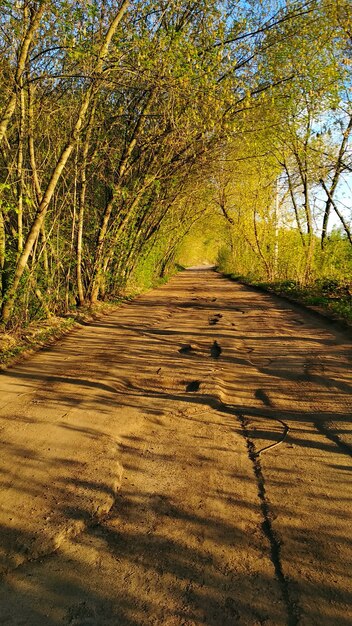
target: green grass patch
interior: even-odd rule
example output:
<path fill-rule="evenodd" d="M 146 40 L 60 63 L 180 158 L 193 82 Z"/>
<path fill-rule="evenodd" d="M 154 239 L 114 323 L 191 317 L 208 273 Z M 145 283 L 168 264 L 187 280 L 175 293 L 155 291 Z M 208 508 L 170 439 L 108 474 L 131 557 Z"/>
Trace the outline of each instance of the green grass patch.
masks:
<path fill-rule="evenodd" d="M 62 318 L 52 317 L 50 319 L 39 322 L 33 322 L 26 327 L 17 329 L 9 332 L 0 332 L 0 369 L 15 362 L 20 355 L 30 351 L 34 351 L 65 334 L 75 325 L 76 321 L 73 317 Z"/>
<path fill-rule="evenodd" d="M 344 281 L 339 281 L 335 279 L 318 279 L 306 285 L 301 285 L 297 281 L 291 280 L 268 282 L 262 281 L 251 277 L 233 274 L 226 275 L 231 279 L 251 286 L 258 287 L 276 295 L 288 297 L 294 301 L 307 306 L 318 307 L 331 314 L 331 317 L 339 319 L 348 323 L 352 323 L 352 283 Z"/>

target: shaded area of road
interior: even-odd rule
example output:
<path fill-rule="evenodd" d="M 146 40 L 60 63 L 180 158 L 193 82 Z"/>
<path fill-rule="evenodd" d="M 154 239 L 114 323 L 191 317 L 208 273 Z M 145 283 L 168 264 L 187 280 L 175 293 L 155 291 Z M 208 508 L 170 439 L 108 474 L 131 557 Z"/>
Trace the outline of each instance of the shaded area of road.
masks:
<path fill-rule="evenodd" d="M 6 624 L 44 624 L 201 625 L 310 624 L 346 626 L 351 623 L 351 489 L 348 480 L 351 463 L 351 341 L 310 315 L 279 300 L 232 283 L 212 271 L 184 271 L 165 286 L 140 297 L 95 324 L 74 333 L 55 346 L 1 376 L 0 427 L 2 454 L 0 541 L 3 575 L 0 587 L 0 622 Z"/>

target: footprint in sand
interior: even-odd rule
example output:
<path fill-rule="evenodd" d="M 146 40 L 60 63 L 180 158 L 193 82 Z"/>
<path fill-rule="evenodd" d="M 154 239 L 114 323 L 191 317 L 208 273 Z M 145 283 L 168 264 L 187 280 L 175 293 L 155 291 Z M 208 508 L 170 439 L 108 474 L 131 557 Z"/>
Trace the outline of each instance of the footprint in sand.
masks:
<path fill-rule="evenodd" d="M 179 352 L 181 354 L 189 354 L 193 349 L 191 344 L 186 344 L 180 347 Z"/>
<path fill-rule="evenodd" d="M 216 359 L 220 357 L 222 350 L 221 346 L 220 346 L 216 340 L 214 340 L 213 344 L 210 349 L 210 351 L 211 357 Z"/>
<path fill-rule="evenodd" d="M 223 317 L 222 314 L 218 313 L 220 314 L 216 314 L 210 318 L 209 319 L 209 325 L 216 325 L 220 320 Z"/>
<path fill-rule="evenodd" d="M 195 381 L 190 381 L 186 386 L 186 392 L 196 392 L 198 391 L 200 387 L 201 381 L 197 380 L 193 380 Z"/>

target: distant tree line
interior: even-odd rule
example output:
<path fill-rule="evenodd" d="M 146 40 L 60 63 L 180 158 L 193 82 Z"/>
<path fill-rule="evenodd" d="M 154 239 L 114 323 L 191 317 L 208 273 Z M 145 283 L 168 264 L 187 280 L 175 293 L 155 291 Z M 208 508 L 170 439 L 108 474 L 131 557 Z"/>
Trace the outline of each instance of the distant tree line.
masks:
<path fill-rule="evenodd" d="M 331 212 L 336 213 L 347 239 L 351 242 L 350 220 L 336 198 L 345 173 L 351 171 L 350 138 L 352 124 L 350 94 L 351 20 L 350 1 L 312 2 L 267 0 L 263 2 L 128 0 L 0 0 L 0 75 L 0 231 L 1 321 L 3 326 L 25 323 L 39 315 L 62 314 L 71 308 L 117 296 L 132 277 L 151 280 L 166 273 L 176 257 L 179 245 L 198 219 L 221 213 L 229 226 L 231 246 L 239 250 L 245 241 L 271 274 L 275 275 L 285 219 L 298 235 L 305 275 L 309 275 L 317 239 L 316 212 L 321 211 L 321 246 L 325 248 Z M 322 200 L 316 209 L 313 198 L 319 188 Z"/>

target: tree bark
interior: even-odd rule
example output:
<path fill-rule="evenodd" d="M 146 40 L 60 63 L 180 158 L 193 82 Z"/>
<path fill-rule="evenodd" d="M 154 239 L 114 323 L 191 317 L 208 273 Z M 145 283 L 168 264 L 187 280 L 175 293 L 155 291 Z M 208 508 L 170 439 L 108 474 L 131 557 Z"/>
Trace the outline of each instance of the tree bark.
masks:
<path fill-rule="evenodd" d="M 36 215 L 29 232 L 21 254 L 18 259 L 12 284 L 6 294 L 3 302 L 1 314 L 1 322 L 5 326 L 10 317 L 16 296 L 17 290 L 28 260 L 41 228 L 46 213 L 58 182 L 79 136 L 81 132 L 94 91 L 94 82 L 92 82 L 85 94 L 73 129 L 69 139 L 61 154 L 55 167 L 43 196 L 39 205 Z M 114 19 L 111 23 L 99 52 L 98 59 L 93 72 L 93 76 L 99 77 L 102 73 L 104 60 L 107 54 L 113 36 L 129 4 L 129 0 L 124 0 Z"/>
<path fill-rule="evenodd" d="M 328 199 L 325 206 L 321 237 L 321 248 L 324 249 L 327 232 L 328 222 L 332 205 L 339 216 L 339 213 L 337 212 L 333 202 L 333 197 L 341 174 L 344 169 L 343 160 L 347 145 L 349 136 L 352 130 L 352 114 L 350 117 L 349 123 L 343 135 L 343 139 L 340 146 L 335 170 L 330 190 L 328 191 L 325 184 L 322 180 L 320 181 L 324 188 L 328 196 Z"/>
<path fill-rule="evenodd" d="M 15 73 L 13 91 L 2 115 L 0 121 L 0 144 L 6 134 L 8 125 L 11 119 L 16 107 L 19 85 L 26 67 L 30 48 L 35 34 L 46 6 L 48 4 L 48 0 L 42 0 L 39 5 L 37 11 L 32 13 L 28 27 L 20 46 L 16 71 Z M 27 7 L 23 10 L 27 13 Z"/>
<path fill-rule="evenodd" d="M 109 223 L 116 197 L 121 188 L 124 175 L 128 167 L 129 161 L 137 142 L 139 135 L 143 128 L 145 122 L 145 118 L 152 104 L 155 95 L 155 91 L 151 90 L 138 119 L 131 138 L 127 145 L 121 158 L 117 174 L 117 184 L 112 190 L 112 198 L 107 203 L 102 218 L 97 239 L 95 257 L 90 288 L 90 301 L 93 305 L 97 301 L 99 294 L 100 275 L 103 261 L 103 250 Z"/>
<path fill-rule="evenodd" d="M 299 215 L 298 208 L 294 191 L 292 183 L 291 175 L 285 162 L 283 164 L 287 177 L 289 191 L 292 203 L 294 209 L 297 226 L 300 234 L 301 240 L 303 247 L 306 247 L 306 243 L 304 237 L 300 220 Z"/>
<path fill-rule="evenodd" d="M 78 201 L 79 207 L 77 230 L 76 253 L 76 273 L 78 296 L 78 301 L 81 307 L 85 301 L 85 296 L 82 275 L 82 247 L 83 241 L 84 219 L 86 195 L 87 183 L 87 171 L 88 155 L 94 123 L 96 107 L 96 102 L 93 101 L 82 151 L 82 161 L 80 177 L 80 188 Z"/>
<path fill-rule="evenodd" d="M 23 206 L 24 184 L 24 148 L 25 126 L 25 118 L 26 114 L 25 105 L 25 93 L 23 87 L 23 78 L 21 75 L 19 84 L 20 94 L 20 114 L 18 138 L 17 169 L 17 230 L 18 228 L 17 237 L 17 250 L 20 255 L 23 248 Z"/>
<path fill-rule="evenodd" d="M 343 216 L 340 212 L 332 196 L 331 191 L 329 191 L 325 184 L 323 180 L 321 178 L 320 182 L 322 186 L 328 197 L 328 200 L 335 211 L 340 220 L 349 241 L 352 246 L 352 238 L 351 231 L 348 225 Z"/>

